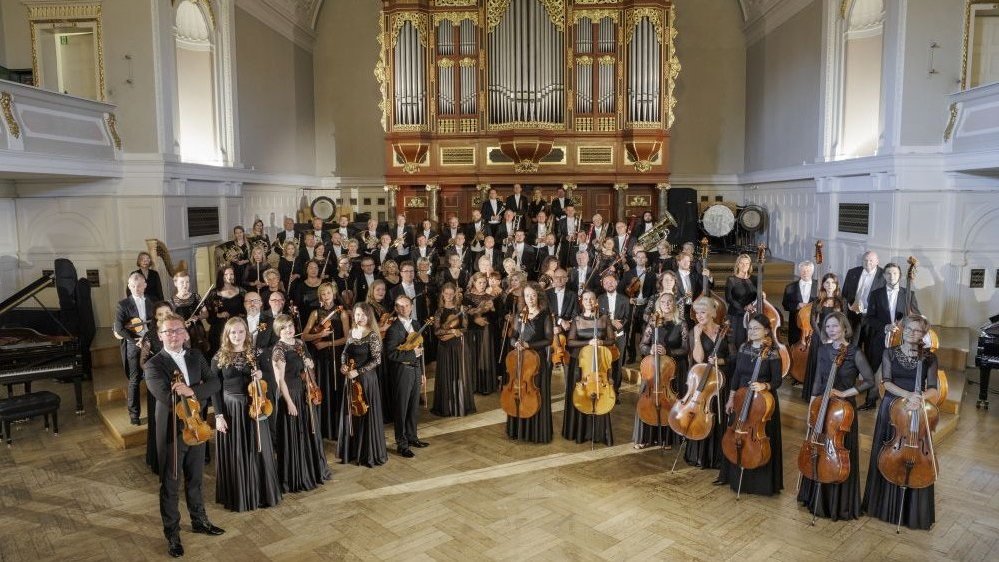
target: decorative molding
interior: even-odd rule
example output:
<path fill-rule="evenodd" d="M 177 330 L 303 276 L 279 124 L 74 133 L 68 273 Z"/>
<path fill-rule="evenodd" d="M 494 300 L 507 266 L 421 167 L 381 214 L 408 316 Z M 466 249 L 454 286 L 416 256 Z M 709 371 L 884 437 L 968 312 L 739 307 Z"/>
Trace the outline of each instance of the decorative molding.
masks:
<path fill-rule="evenodd" d="M 16 139 L 20 137 L 21 134 L 20 127 L 13 113 L 12 101 L 12 97 L 10 93 L 5 91 L 0 93 L 0 110 L 2 110 L 9 134 Z"/>
<path fill-rule="evenodd" d="M 461 21 L 468 20 L 472 21 L 477 27 L 479 24 L 478 12 L 468 11 L 451 11 L 449 12 L 439 12 L 433 14 L 433 24 L 435 28 L 443 21 L 449 21 L 453 24 L 458 25 Z"/>
<path fill-rule="evenodd" d="M 590 19 L 592 21 L 597 22 L 604 18 L 610 18 L 615 24 L 619 23 L 620 10 L 614 9 L 582 9 L 573 11 L 573 19 L 577 24 L 581 19 L 586 18 Z"/>
<path fill-rule="evenodd" d="M 510 0 L 488 0 L 486 8 L 487 25 L 488 23 L 487 31 L 491 33 L 494 28 L 500 23 L 508 6 L 509 6 Z"/>
<path fill-rule="evenodd" d="M 290 40 L 303 49 L 312 52 L 315 46 L 316 36 L 316 23 L 323 0 L 234 0 L 236 6 L 242 9 L 273 30 Z"/>
<path fill-rule="evenodd" d="M 116 127 L 116 117 L 114 113 L 107 113 L 105 116 L 105 123 L 109 134 L 117 151 L 122 149 L 122 142 Z"/>
<path fill-rule="evenodd" d="M 418 12 L 402 12 L 393 14 L 391 19 L 392 23 L 390 34 L 390 44 L 393 48 L 396 46 L 400 32 L 407 21 L 417 30 L 419 42 L 425 49 L 428 45 L 428 18 L 427 14 Z"/>
<path fill-rule="evenodd" d="M 466 7 L 475 6 L 477 0 L 433 0 L 433 5 L 437 7 Z"/>
<path fill-rule="evenodd" d="M 78 3 L 70 4 L 44 2 L 27 4 L 30 31 L 33 77 L 34 86 L 41 87 L 40 80 L 42 73 L 39 63 L 38 48 L 38 26 L 55 26 L 71 22 L 75 24 L 82 23 L 92 23 L 94 32 L 97 100 L 104 101 L 106 96 L 104 56 L 102 34 L 102 8 L 99 2 Z"/>
<path fill-rule="evenodd" d="M 387 46 L 385 28 L 385 17 L 383 11 L 379 18 L 379 31 L 376 38 L 379 46 L 379 58 L 373 71 L 375 78 L 379 85 L 379 89 L 381 96 L 378 105 L 381 115 L 381 124 L 384 132 L 388 132 L 388 116 L 389 82 L 387 58 Z"/>
<path fill-rule="evenodd" d="M 631 42 L 636 28 L 644 18 L 648 18 L 655 31 L 655 35 L 659 42 L 663 44 L 663 22 L 662 20 L 663 10 L 659 8 L 645 7 L 629 9 L 626 13 L 625 28 L 625 45 Z"/>

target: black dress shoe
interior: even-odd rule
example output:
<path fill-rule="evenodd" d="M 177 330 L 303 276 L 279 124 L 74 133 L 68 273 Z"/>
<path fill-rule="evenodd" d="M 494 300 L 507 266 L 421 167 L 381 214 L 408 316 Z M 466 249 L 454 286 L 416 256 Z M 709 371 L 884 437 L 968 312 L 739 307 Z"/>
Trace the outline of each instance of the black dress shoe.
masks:
<path fill-rule="evenodd" d="M 876 401 L 872 402 L 866 402 L 857 408 L 857 410 L 863 411 L 875 409 L 876 407 Z"/>
<path fill-rule="evenodd" d="M 184 554 L 184 550 L 181 542 L 179 537 L 176 537 L 168 539 L 168 553 L 171 557 L 176 558 L 182 557 Z"/>
<path fill-rule="evenodd" d="M 221 535 L 225 533 L 224 529 L 217 527 L 207 520 L 195 522 L 192 525 L 193 532 L 215 536 Z"/>
<path fill-rule="evenodd" d="M 403 449 L 401 448 L 397 450 L 401 456 L 405 458 L 411 458 L 415 457 L 415 454 L 411 449 L 407 448 Z"/>
<path fill-rule="evenodd" d="M 418 440 L 410 443 L 411 446 L 419 448 L 424 448 L 429 446 L 429 444 L 430 443 Z"/>
<path fill-rule="evenodd" d="M 131 425 L 136 426 L 142 425 L 141 424 L 141 420 L 138 418 L 131 418 L 130 421 Z"/>
<path fill-rule="evenodd" d="M 725 484 L 726 482 L 723 481 L 719 479 L 716 479 L 712 481 L 712 485 L 716 486 L 720 486 Z"/>

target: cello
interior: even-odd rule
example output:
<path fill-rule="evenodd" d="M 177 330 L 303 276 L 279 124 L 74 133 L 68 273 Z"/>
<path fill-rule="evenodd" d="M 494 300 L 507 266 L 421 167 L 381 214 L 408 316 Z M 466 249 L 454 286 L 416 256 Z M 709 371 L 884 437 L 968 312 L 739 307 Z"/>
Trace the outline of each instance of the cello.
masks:
<path fill-rule="evenodd" d="M 919 314 L 912 308 L 912 301 L 913 291 L 910 285 L 914 279 L 919 262 L 915 257 L 909 256 L 907 260 L 908 266 L 906 277 L 906 291 L 905 304 L 903 318 L 897 321 L 893 322 L 885 337 L 885 347 L 886 349 L 900 345 L 902 341 L 902 326 L 905 316 L 915 314 Z M 928 339 L 928 347 L 930 352 L 935 352 L 939 346 L 939 336 L 931 327 L 926 335 Z"/>
<path fill-rule="evenodd" d="M 776 405 L 774 396 L 768 390 L 752 391 L 752 384 L 757 382 L 763 362 L 768 359 L 774 343 L 768 336 L 763 342 L 758 356 L 755 361 L 754 369 L 749 384 L 735 393 L 733 400 L 734 411 L 738 412 L 727 428 L 722 439 L 722 451 L 729 462 L 740 468 L 740 474 L 737 495 L 737 500 L 741 492 L 742 479 L 745 469 L 754 469 L 765 465 L 771 459 L 771 444 L 765 426 L 772 416 Z"/>
<path fill-rule="evenodd" d="M 724 377 L 717 365 L 717 357 L 730 325 L 726 322 L 720 326 L 710 358 L 707 362 L 695 365 L 691 368 L 687 376 L 687 394 L 675 403 L 670 411 L 668 421 L 673 431 L 687 439 L 695 441 L 702 440 L 709 436 L 715 424 L 715 414 L 711 409 L 711 401 L 715 402 L 719 412 L 723 411 L 719 393 L 724 385 Z"/>
<path fill-rule="evenodd" d="M 849 345 L 843 342 L 830 369 L 823 394 L 820 399 L 810 401 L 807 420 L 808 428 L 797 459 L 800 475 L 808 475 L 809 479 L 816 483 L 816 493 L 814 500 L 812 523 L 814 526 L 821 490 L 821 484 L 836 484 L 844 482 L 849 476 L 851 469 L 849 451 L 844 445 L 845 434 L 851 429 L 855 414 L 852 404 L 846 400 L 831 395 L 837 372 L 844 362 L 848 353 Z"/>
<path fill-rule="evenodd" d="M 702 291 L 699 297 L 707 297 L 711 299 L 715 302 L 715 323 L 721 326 L 725 324 L 727 320 L 727 306 L 724 300 L 716 295 L 711 287 L 710 281 L 707 274 L 703 274 L 708 268 L 709 243 L 708 238 L 703 237 L 700 244 L 702 268 Z M 694 310 L 692 308 L 690 314 L 693 321 Z"/>
<path fill-rule="evenodd" d="M 923 398 L 923 385 L 925 354 L 921 341 L 917 346 L 916 364 L 916 377 L 914 393 L 920 403 L 919 407 L 911 409 L 907 406 L 908 399 L 901 397 L 895 398 L 890 407 L 889 413 L 893 431 L 893 437 L 885 443 L 878 455 L 878 469 L 887 481 L 901 488 L 901 497 L 896 534 L 900 531 L 901 520 L 904 512 L 905 492 L 908 488 L 918 489 L 927 488 L 934 483 L 938 475 L 938 465 L 933 446 L 932 433 L 936 428 L 939 418 L 939 413 L 936 406 Z"/>
<path fill-rule="evenodd" d="M 774 306 L 765 299 L 763 287 L 764 277 L 764 267 L 766 259 L 766 246 L 762 243 L 757 246 L 757 295 L 755 305 L 755 312 L 766 316 L 770 322 L 771 328 L 771 344 L 778 352 L 781 362 L 781 376 L 787 375 L 791 367 L 791 359 L 786 347 L 777 340 L 777 332 L 782 323 L 781 316 Z M 748 326 L 753 314 L 747 310 L 744 316 L 744 325 Z"/>
<path fill-rule="evenodd" d="M 677 395 L 672 386 L 676 371 L 676 364 L 670 355 L 657 354 L 655 348 L 658 344 L 660 330 L 664 322 L 663 316 L 655 311 L 650 318 L 653 328 L 653 347 L 651 354 L 643 359 L 640 365 L 640 374 L 645 383 L 644 388 L 640 394 L 636 406 L 637 413 L 641 421 L 651 426 L 661 428 L 668 424 L 667 414 L 674 405 Z"/>
<path fill-rule="evenodd" d="M 535 415 L 540 410 L 540 391 L 534 380 L 539 371 L 540 365 L 540 358 L 537 352 L 529 348 L 525 349 L 518 347 L 508 352 L 505 358 L 505 364 L 508 375 L 508 380 L 501 390 L 500 399 L 501 406 L 508 416 L 520 419 L 526 419 Z M 523 326 L 529 321 L 529 312 L 526 305 L 521 314 L 520 320 L 522 324 L 518 343 L 525 343 Z"/>
<path fill-rule="evenodd" d="M 800 383 L 804 382 L 806 375 L 808 356 L 812 339 L 813 331 L 811 323 L 811 315 L 813 307 L 814 298 L 796 312 L 794 317 L 801 334 L 801 338 L 797 344 L 791 346 L 790 352 L 791 360 L 790 373 L 793 379 Z M 822 250 L 823 242 L 819 239 L 815 245 L 814 263 L 818 268 L 824 261 Z M 816 271 L 813 279 L 820 272 Z"/>
<path fill-rule="evenodd" d="M 580 351 L 578 360 L 581 372 L 580 379 L 575 386 L 573 394 L 573 405 L 579 412 L 591 415 L 601 415 L 609 413 L 613 408 L 616 402 L 616 394 L 608 379 L 608 375 L 613 361 L 610 349 L 605 346 L 592 343 L 583 347 Z M 595 438 L 595 432 L 591 432 L 591 437 Z"/>

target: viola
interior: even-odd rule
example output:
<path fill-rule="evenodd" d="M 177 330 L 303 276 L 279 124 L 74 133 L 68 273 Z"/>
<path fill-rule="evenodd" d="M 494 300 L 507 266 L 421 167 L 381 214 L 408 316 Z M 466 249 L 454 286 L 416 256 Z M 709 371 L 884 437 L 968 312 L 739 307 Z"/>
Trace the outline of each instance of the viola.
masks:
<path fill-rule="evenodd" d="M 801 339 L 798 344 L 791 346 L 790 352 L 791 360 L 790 373 L 793 379 L 800 383 L 804 383 L 807 367 L 807 361 L 811 344 L 813 332 L 811 321 L 814 300 L 806 304 L 795 313 L 795 320 L 801 334 Z M 822 241 L 818 240 L 815 245 L 815 251 L 814 260 L 817 267 L 823 264 Z M 818 276 L 819 272 L 817 270 L 814 275 Z"/>
<path fill-rule="evenodd" d="M 722 439 L 722 450 L 729 462 L 743 469 L 754 469 L 765 465 L 771 459 L 771 444 L 765 430 L 765 424 L 770 420 L 775 408 L 775 399 L 769 391 L 752 391 L 752 384 L 758 381 L 762 364 L 769 356 L 773 346 L 773 341 L 767 338 L 761 347 L 760 353 L 756 359 L 750 384 L 736 392 L 733 401 L 735 414 Z"/>
<path fill-rule="evenodd" d="M 654 348 L 659 344 L 659 333 L 665 319 L 658 313 L 654 313 L 650 319 L 653 326 L 653 349 L 651 354 L 643 359 L 640 366 L 641 377 L 645 382 L 644 387 L 639 396 L 636 407 L 639 417 L 644 423 L 656 427 L 666 426 L 668 422 L 668 413 L 675 403 L 677 396 L 672 384 L 676 373 L 676 362 L 668 355 L 661 355 L 656 353 Z"/>
<path fill-rule="evenodd" d="M 182 438 L 185 444 L 192 446 L 200 445 L 211 438 L 212 429 L 202 417 L 200 402 L 194 397 L 178 397 L 174 406 L 174 411 L 179 421 L 183 423 Z M 174 370 L 173 383 L 185 382 L 182 373 L 178 370 Z"/>
<path fill-rule="evenodd" d="M 363 388 L 360 382 L 355 378 L 348 383 L 349 399 L 349 406 L 351 415 L 355 417 L 359 417 L 363 416 L 368 412 L 369 406 L 365 399 Z M 356 368 L 356 363 L 354 359 L 350 358 L 345 363 L 343 368 L 344 374 L 348 373 Z"/>
<path fill-rule="evenodd" d="M 912 306 L 912 300 L 914 293 L 911 287 L 919 262 L 915 257 L 909 256 L 907 260 L 908 266 L 906 276 L 906 292 L 903 318 L 890 325 L 885 338 L 885 349 L 896 347 L 902 343 L 902 329 L 905 316 L 918 313 Z M 931 328 L 927 334 L 929 341 L 929 351 L 934 352 L 939 348 L 939 337 L 935 330 Z"/>
<path fill-rule="evenodd" d="M 581 349 L 578 360 L 581 372 L 579 382 L 576 383 L 573 394 L 573 405 L 579 412 L 594 415 L 601 415 L 609 413 L 616 403 L 616 394 L 608 378 L 613 362 L 611 351 L 607 346 L 591 343 Z"/>
<path fill-rule="evenodd" d="M 692 366 L 687 376 L 687 393 L 673 405 L 668 418 L 669 426 L 678 434 L 692 441 L 702 440 L 708 437 L 715 425 L 715 414 L 710 407 L 713 400 L 720 413 L 722 409 L 720 392 L 724 384 L 724 377 L 717 365 L 718 354 L 729 329 L 729 325 L 727 321 L 719 329 L 711 355 L 708 362 Z"/>
<path fill-rule="evenodd" d="M 508 375 L 508 380 L 501 390 L 500 397 L 501 406 L 508 416 L 523 419 L 529 418 L 535 415 L 540 408 L 540 391 L 534 380 L 540 369 L 540 357 L 536 351 L 529 348 L 523 349 L 519 346 L 505 355 L 505 364 Z M 521 317 L 522 327 L 518 343 L 524 343 L 524 331 L 523 326 L 529 321 L 529 311 L 525 306 Z"/>
<path fill-rule="evenodd" d="M 553 315 L 553 321 L 558 332 L 553 338 L 551 359 L 554 366 L 564 366 L 568 364 L 569 356 L 567 349 L 567 337 L 558 325 L 558 318 Z"/>
<path fill-rule="evenodd" d="M 890 418 L 893 429 L 893 435 L 890 441 L 885 443 L 878 456 L 878 469 L 889 482 L 903 488 L 926 488 L 934 483 L 938 472 L 938 466 L 933 447 L 932 434 L 939 420 L 939 413 L 936 406 L 931 402 L 923 399 L 922 392 L 925 356 L 922 344 L 917 350 L 917 370 L 915 392 L 921 402 L 921 407 L 910 409 L 907 398 L 895 398 L 890 407 Z"/>
<path fill-rule="evenodd" d="M 838 369 L 844 364 L 849 347 L 845 342 L 841 347 L 831 367 L 822 397 L 818 400 L 812 400 L 809 406 L 808 429 L 798 456 L 798 464 L 801 474 L 816 482 L 826 484 L 843 483 L 849 475 L 851 468 L 848 449 L 844 445 L 845 434 L 851 429 L 855 414 L 853 406 L 846 400 L 832 396 L 833 383 Z"/>
<path fill-rule="evenodd" d="M 424 341 L 422 334 L 434 321 L 434 317 L 431 315 L 421 327 L 420 329 L 409 333 L 406 338 L 405 341 L 398 346 L 398 350 L 408 351 L 412 351 L 423 345 Z"/>
<path fill-rule="evenodd" d="M 322 391 L 316 382 L 315 374 L 311 368 L 304 366 L 301 377 L 306 387 L 306 392 L 308 407 L 312 424 L 311 433 L 315 434 L 316 422 L 316 415 L 315 410 L 312 406 L 318 406 L 322 404 L 323 396 Z M 308 356 L 301 341 L 296 341 L 295 350 L 304 361 Z"/>
<path fill-rule="evenodd" d="M 781 361 L 781 375 L 785 375 L 790 371 L 791 365 L 790 355 L 786 347 L 777 340 L 777 332 L 782 323 L 781 316 L 773 305 L 763 297 L 764 269 L 766 258 L 766 246 L 762 243 L 757 246 L 757 296 L 755 306 L 755 311 L 767 317 L 771 325 L 770 337 L 774 346 L 778 353 Z M 744 317 L 744 325 L 748 326 L 753 314 L 747 311 Z"/>

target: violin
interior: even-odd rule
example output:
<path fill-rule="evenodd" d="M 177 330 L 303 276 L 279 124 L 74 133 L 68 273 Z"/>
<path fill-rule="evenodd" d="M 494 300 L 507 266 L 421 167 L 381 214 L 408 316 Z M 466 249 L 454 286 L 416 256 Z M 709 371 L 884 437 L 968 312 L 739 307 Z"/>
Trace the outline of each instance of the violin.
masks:
<path fill-rule="evenodd" d="M 733 401 L 736 414 L 722 437 L 722 450 L 729 462 L 743 469 L 754 469 L 765 465 L 771 459 L 771 445 L 764 426 L 770 419 L 775 409 L 775 399 L 769 391 L 752 391 L 752 384 L 758 381 L 762 363 L 767 360 L 773 347 L 773 342 L 768 337 L 764 342 L 756 359 L 750 384 L 736 392 Z"/>
<path fill-rule="evenodd" d="M 780 356 L 782 377 L 789 372 L 791 365 L 790 355 L 786 347 L 777 340 L 777 332 L 782 323 L 781 316 L 773 305 L 763 297 L 764 269 L 766 258 L 766 246 L 762 243 L 757 246 L 757 296 L 755 304 L 755 313 L 763 314 L 770 322 L 771 330 L 770 335 L 771 341 Z M 748 326 L 753 314 L 747 311 L 744 317 L 744 325 Z"/>
<path fill-rule="evenodd" d="M 356 378 L 348 382 L 349 400 L 349 407 L 351 415 L 355 417 L 359 417 L 363 416 L 368 412 L 369 406 L 365 399 L 363 388 L 360 382 Z M 344 374 L 348 373 L 356 368 L 356 363 L 354 359 L 350 358 L 346 362 L 343 367 Z"/>
<path fill-rule="evenodd" d="M 311 433 L 315 434 L 316 420 L 315 408 L 310 406 L 321 406 L 323 399 L 323 395 L 322 391 L 316 382 L 315 374 L 311 368 L 305 366 L 302 372 L 301 376 L 306 386 L 307 403 L 310 405 L 309 410 L 312 423 Z M 295 348 L 296 351 L 304 361 L 308 357 L 301 341 L 296 341 Z"/>
<path fill-rule="evenodd" d="M 568 364 L 569 356 L 567 349 L 567 338 L 564 332 L 558 324 L 558 318 L 553 315 L 553 322 L 555 326 L 559 331 L 553 338 L 551 359 L 553 366 L 564 366 Z"/>
<path fill-rule="evenodd" d="M 136 335 L 141 335 L 153 321 L 153 320 L 144 321 L 137 317 L 133 317 L 122 326 L 130 332 Z"/>
<path fill-rule="evenodd" d="M 434 317 L 430 316 L 419 330 L 413 331 L 408 334 L 405 341 L 398 346 L 398 349 L 404 351 L 412 351 L 423 345 L 424 341 L 422 334 L 434 321 Z"/>
<path fill-rule="evenodd" d="M 846 400 L 831 395 L 836 374 L 845 361 L 849 347 L 845 342 L 840 348 L 831 368 L 821 399 L 811 401 L 809 408 L 807 433 L 798 456 L 798 465 L 800 472 L 814 482 L 825 484 L 843 483 L 849 475 L 851 468 L 848 449 L 844 445 L 845 434 L 850 431 L 855 414 L 853 406 Z"/>
<path fill-rule="evenodd" d="M 178 397 L 174 409 L 177 419 L 185 425 L 182 434 L 183 442 L 189 446 L 195 446 L 204 443 L 211 438 L 212 429 L 201 416 L 201 404 L 195 397 Z M 180 370 L 174 370 L 173 383 L 185 383 L 184 378 Z"/>
<path fill-rule="evenodd" d="M 250 398 L 249 411 L 249 416 L 257 423 L 257 434 L 258 452 L 262 452 L 262 447 L 260 431 L 260 421 L 267 418 L 273 414 L 273 404 L 267 397 L 268 386 L 266 382 L 260 379 L 256 379 L 249 384 L 247 390 Z M 247 357 L 249 364 L 251 373 L 258 370 L 256 359 L 252 352 Z"/>
<path fill-rule="evenodd" d="M 613 363 L 611 351 L 607 346 L 591 343 L 581 349 L 579 354 L 580 380 L 576 383 L 573 394 L 573 405 L 579 412 L 594 415 L 601 415 L 609 413 L 616 403 L 616 394 L 608 379 L 609 373 Z"/>
<path fill-rule="evenodd" d="M 650 355 L 644 358 L 640 365 L 640 374 L 645 383 L 640 393 L 636 407 L 639 418 L 646 424 L 656 427 L 662 427 L 668 425 L 667 414 L 674 405 L 677 397 L 672 384 L 676 371 L 676 362 L 670 355 L 656 353 L 655 347 L 659 344 L 659 334 L 665 320 L 661 314 L 654 312 L 650 318 L 653 328 L 653 348 Z"/>
<path fill-rule="evenodd" d="M 687 394 L 675 403 L 669 413 L 668 424 L 675 432 L 689 440 L 697 441 L 708 438 L 715 424 L 715 413 L 710 409 L 713 400 L 721 413 L 722 409 L 720 393 L 724 385 L 724 377 L 717 365 L 718 354 L 730 327 L 726 321 L 719 329 L 711 355 L 706 363 L 694 365 L 687 374 Z"/>
<path fill-rule="evenodd" d="M 814 302 L 814 297 L 818 296 L 813 294 L 813 301 L 806 304 L 795 313 L 795 320 L 800 331 L 801 338 L 798 344 L 792 346 L 790 350 L 791 360 L 790 373 L 793 379 L 800 383 L 804 383 L 807 367 L 807 361 L 813 333 L 811 318 Z M 817 267 L 823 264 L 823 242 L 819 239 L 815 245 L 814 261 Z M 816 270 L 816 276 L 820 273 Z"/>
<path fill-rule="evenodd" d="M 529 418 L 535 415 L 540 408 L 540 391 L 534 380 L 539 371 L 540 365 L 540 358 L 537 352 L 529 348 L 525 349 L 518 347 L 505 355 L 505 364 L 508 375 L 508 380 L 501 390 L 500 399 L 501 406 L 508 416 L 523 419 Z M 523 326 L 529 319 L 529 311 L 525 306 L 521 317 L 522 327 L 518 343 L 524 343 L 524 333 Z"/>
<path fill-rule="evenodd" d="M 885 443 L 878 456 L 878 468 L 885 479 L 899 487 L 919 489 L 928 487 L 934 483 L 938 473 L 938 466 L 933 447 L 932 434 L 936 427 L 939 419 L 939 412 L 933 403 L 924 399 L 922 390 L 924 373 L 925 354 L 923 346 L 919 344 L 917 354 L 917 372 L 914 392 L 921 402 L 921 407 L 910 409 L 905 398 L 901 397 L 895 398 L 890 407 L 890 416 L 893 432 L 891 440 Z"/>
<path fill-rule="evenodd" d="M 324 331 L 332 331 L 332 320 L 334 316 L 344 311 L 343 306 L 337 306 L 330 311 L 323 319 L 315 323 L 310 331 L 311 334 L 320 334 Z"/>
<path fill-rule="evenodd" d="M 727 305 L 724 299 L 718 297 L 710 287 L 710 281 L 703 271 L 708 270 L 709 242 L 707 237 L 703 237 L 700 243 L 702 270 L 702 292 L 698 297 L 707 297 L 711 299 L 715 302 L 715 323 L 720 326 L 725 324 L 727 320 Z M 692 308 L 690 314 L 695 314 Z"/>

